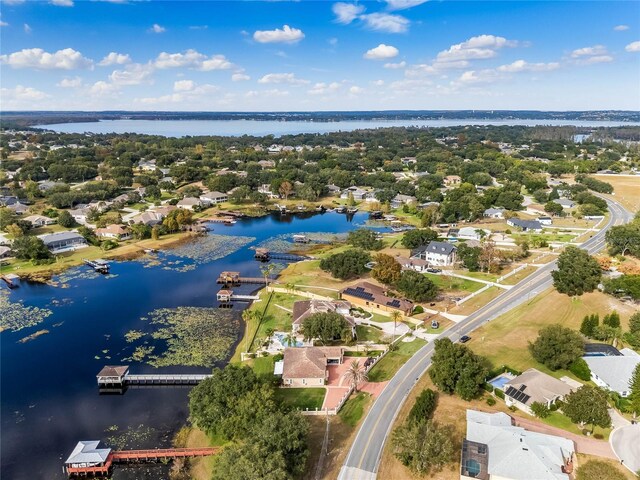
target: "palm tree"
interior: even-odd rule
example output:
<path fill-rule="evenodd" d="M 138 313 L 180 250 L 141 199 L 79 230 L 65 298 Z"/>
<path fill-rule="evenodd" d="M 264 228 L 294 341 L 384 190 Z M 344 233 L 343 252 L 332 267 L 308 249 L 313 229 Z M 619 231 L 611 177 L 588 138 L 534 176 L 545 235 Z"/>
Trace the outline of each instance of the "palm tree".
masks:
<path fill-rule="evenodd" d="M 276 268 L 274 264 L 270 264 L 262 266 L 260 268 L 265 280 L 265 286 L 268 287 L 269 279 L 270 276 L 273 270 Z"/>
<path fill-rule="evenodd" d="M 248 347 L 247 343 L 249 338 L 249 329 L 251 324 L 257 317 L 257 312 L 249 309 L 245 309 L 242 313 L 242 318 L 246 325 L 245 342 L 245 351 L 248 352 Z"/>
<path fill-rule="evenodd" d="M 297 340 L 293 332 L 290 332 L 285 336 L 284 341 L 285 345 L 291 347 L 296 345 Z"/>
<path fill-rule="evenodd" d="M 392 345 L 395 341 L 397 323 L 401 321 L 402 319 L 402 314 L 399 310 L 394 310 L 391 314 L 391 319 L 392 319 L 394 323 L 393 338 Z"/>
<path fill-rule="evenodd" d="M 359 360 L 353 360 L 350 365 L 347 371 L 343 375 L 354 389 L 357 393 L 358 389 L 358 384 L 368 380 L 368 376 L 365 367 L 361 366 Z"/>

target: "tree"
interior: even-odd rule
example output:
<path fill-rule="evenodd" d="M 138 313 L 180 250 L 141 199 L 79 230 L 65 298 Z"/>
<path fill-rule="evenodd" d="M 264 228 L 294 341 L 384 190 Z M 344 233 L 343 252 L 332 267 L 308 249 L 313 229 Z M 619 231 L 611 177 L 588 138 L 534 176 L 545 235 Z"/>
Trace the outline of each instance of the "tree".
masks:
<path fill-rule="evenodd" d="M 590 381 L 591 377 L 591 372 L 589 367 L 586 361 L 582 358 L 577 358 L 569 367 L 569 371 L 573 373 L 575 376 L 584 381 Z"/>
<path fill-rule="evenodd" d="M 529 343 L 529 349 L 535 360 L 543 364 L 552 370 L 565 369 L 569 367 L 575 360 L 581 357 L 584 352 L 584 341 L 578 333 L 570 329 L 557 324 L 553 324 L 541 329 L 537 338 L 534 343 Z"/>
<path fill-rule="evenodd" d="M 640 300 L 640 275 L 622 275 L 622 276 L 604 281 L 605 292 L 618 297 L 629 296 L 635 300 Z"/>
<path fill-rule="evenodd" d="M 432 241 L 437 240 L 438 236 L 437 232 L 429 228 L 419 229 L 410 230 L 404 233 L 403 237 L 401 242 L 404 247 L 410 249 L 414 249 L 427 244 Z"/>
<path fill-rule="evenodd" d="M 163 219 L 162 224 L 169 232 L 175 232 L 181 229 L 183 226 L 193 224 L 192 211 L 185 209 L 179 208 L 174 210 L 173 210 Z"/>
<path fill-rule="evenodd" d="M 464 243 L 460 243 L 458 247 L 457 253 L 457 257 L 462 263 L 464 267 L 471 271 L 476 271 L 480 270 L 480 262 L 479 260 L 482 250 L 480 247 L 469 247 Z"/>
<path fill-rule="evenodd" d="M 392 441 L 395 456 L 406 466 L 420 475 L 426 475 L 432 472 L 439 472 L 446 465 L 452 462 L 455 458 L 455 450 L 453 440 L 453 428 L 448 425 L 442 427 L 432 421 L 423 421 L 412 424 L 407 423 L 399 427 L 393 432 Z"/>
<path fill-rule="evenodd" d="M 430 389 L 424 389 L 417 398 L 415 403 L 411 409 L 407 420 L 409 424 L 414 424 L 422 421 L 431 419 L 437 405 L 437 392 Z"/>
<path fill-rule="evenodd" d="M 576 480 L 601 480 L 605 479 L 610 480 L 624 480 L 628 478 L 625 474 L 620 471 L 618 467 L 614 467 L 611 463 L 598 460 L 589 460 L 579 466 L 577 470 Z"/>
<path fill-rule="evenodd" d="M 597 260 L 581 249 L 573 246 L 569 246 L 559 255 L 558 262 L 558 269 L 552 272 L 553 279 L 555 288 L 561 293 L 564 293 L 570 296 L 578 296 L 596 289 L 601 279 L 601 268 Z"/>
<path fill-rule="evenodd" d="M 290 478 L 286 468 L 286 460 L 281 452 L 271 450 L 262 446 L 252 444 L 248 442 L 247 444 L 232 445 L 224 448 L 215 458 L 212 480 L 286 480 Z"/>
<path fill-rule="evenodd" d="M 584 335 L 589 338 L 593 338 L 596 331 L 599 325 L 599 314 L 590 314 L 592 315 L 587 315 L 583 318 L 580 329 L 580 332 Z"/>
<path fill-rule="evenodd" d="M 352 192 L 349 192 L 348 195 L 346 204 L 348 205 L 346 206 L 352 207 L 356 205 L 356 202 L 354 196 Z"/>
<path fill-rule="evenodd" d="M 548 201 L 544 206 L 544 211 L 552 215 L 560 216 L 563 212 L 563 208 L 560 204 L 553 201 Z"/>
<path fill-rule="evenodd" d="M 13 242 L 11 248 L 16 258 L 26 260 L 30 260 L 33 262 L 38 263 L 52 259 L 54 257 L 40 238 L 31 236 L 18 236 Z"/>
<path fill-rule="evenodd" d="M 382 283 L 389 285 L 395 284 L 400 278 L 402 270 L 401 266 L 392 256 L 385 254 L 379 254 L 374 257 L 375 265 L 371 272 L 372 277 Z"/>
<path fill-rule="evenodd" d="M 357 248 L 360 248 L 366 250 L 380 250 L 383 246 L 383 242 L 377 238 L 377 233 L 372 230 L 365 228 L 358 229 L 348 232 L 347 243 Z"/>
<path fill-rule="evenodd" d="M 318 312 L 305 318 L 302 323 L 302 330 L 305 340 L 309 341 L 318 338 L 325 345 L 334 340 L 339 339 L 343 341 L 352 341 L 351 328 L 345 318 L 340 314 L 333 312 Z"/>
<path fill-rule="evenodd" d="M 25 233 L 21 227 L 16 223 L 9 225 L 5 228 L 5 230 L 13 239 L 23 236 Z"/>
<path fill-rule="evenodd" d="M 10 209 L 3 206 L 0 210 L 0 230 L 6 230 L 6 227 L 13 224 L 17 221 L 17 215 Z"/>
<path fill-rule="evenodd" d="M 343 377 L 356 392 L 358 391 L 358 385 L 363 382 L 368 380 L 368 376 L 365 367 L 361 365 L 358 360 L 352 360 L 348 368 L 343 375 Z"/>
<path fill-rule="evenodd" d="M 344 280 L 357 277 L 368 271 L 365 266 L 371 259 L 370 255 L 366 252 L 360 249 L 350 249 L 350 250 L 332 255 L 321 260 L 320 264 L 320 268 L 331 273 L 333 277 Z"/>
<path fill-rule="evenodd" d="M 497 249 L 494 242 L 490 240 L 483 240 L 481 244 L 481 251 L 478 260 L 481 270 L 494 273 L 499 265 L 501 258 Z"/>
<path fill-rule="evenodd" d="M 284 196 L 285 200 L 287 200 L 289 195 L 293 192 L 293 186 L 291 183 L 287 181 L 283 181 L 280 185 L 279 190 L 280 195 Z"/>
<path fill-rule="evenodd" d="M 587 385 L 583 386 L 567 395 L 564 400 L 563 413 L 569 417 L 571 421 L 577 424 L 592 424 L 592 430 L 596 426 L 603 428 L 608 428 L 611 424 L 611 419 L 608 410 L 609 406 L 606 392 L 600 388 Z"/>
<path fill-rule="evenodd" d="M 631 403 L 630 410 L 636 414 L 636 415 L 640 414 L 640 363 L 635 368 L 631 378 L 629 382 L 630 392 L 628 398 Z"/>
<path fill-rule="evenodd" d="M 438 295 L 438 287 L 428 277 L 413 270 L 404 270 L 397 284 L 398 291 L 399 290 L 410 299 L 417 302 L 423 302 L 433 300 Z"/>
<path fill-rule="evenodd" d="M 488 371 L 486 367 L 484 358 L 473 354 L 466 346 L 452 343 L 448 338 L 435 340 L 435 348 L 429 373 L 430 378 L 439 389 L 448 394 L 456 393 L 465 400 L 471 400 L 480 394 Z"/>
<path fill-rule="evenodd" d="M 551 412 L 551 411 L 547 405 L 543 403 L 537 402 L 533 402 L 530 407 L 532 412 L 536 417 L 541 418 L 545 418 L 549 416 Z"/>
<path fill-rule="evenodd" d="M 605 237 L 608 245 L 609 255 L 624 255 L 629 254 L 640 259 L 640 221 L 634 220 L 632 223 L 618 226 L 614 226 L 607 231 Z"/>
<path fill-rule="evenodd" d="M 75 220 L 71 214 L 66 210 L 62 210 L 59 214 L 57 218 L 57 221 L 60 226 L 67 228 L 71 228 L 77 225 L 76 221 Z"/>
<path fill-rule="evenodd" d="M 603 320 L 603 325 L 606 325 L 613 328 L 620 328 L 621 323 L 620 322 L 620 317 L 618 313 L 614 309 L 611 313 L 606 315 Z"/>
<path fill-rule="evenodd" d="M 158 240 L 160 236 L 160 232 L 158 226 L 156 225 L 152 227 L 151 232 L 151 238 L 154 240 Z"/>

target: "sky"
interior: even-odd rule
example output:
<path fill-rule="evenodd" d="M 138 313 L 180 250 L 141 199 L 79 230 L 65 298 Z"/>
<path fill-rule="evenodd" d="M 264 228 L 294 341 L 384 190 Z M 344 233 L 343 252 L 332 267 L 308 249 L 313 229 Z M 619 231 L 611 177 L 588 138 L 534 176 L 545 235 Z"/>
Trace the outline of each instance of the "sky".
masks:
<path fill-rule="evenodd" d="M 310 111 L 341 110 L 447 109 L 520 110 L 640 110 L 640 4 L 636 1 L 433 1 L 418 0 L 342 1 L 258 1 L 0 0 L 0 110 Z"/>

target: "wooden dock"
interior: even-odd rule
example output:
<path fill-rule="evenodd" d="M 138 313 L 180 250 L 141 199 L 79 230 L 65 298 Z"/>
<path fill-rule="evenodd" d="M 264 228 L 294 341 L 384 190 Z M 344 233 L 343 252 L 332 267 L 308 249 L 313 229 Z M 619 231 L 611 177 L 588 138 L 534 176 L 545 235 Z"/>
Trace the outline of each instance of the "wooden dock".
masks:
<path fill-rule="evenodd" d="M 175 386 L 196 385 L 207 378 L 211 377 L 211 374 L 129 374 L 129 366 L 105 366 L 97 375 L 97 382 L 100 389 L 124 389 L 129 386 Z"/>
<path fill-rule="evenodd" d="M 217 280 L 217 283 L 227 286 L 238 286 L 244 284 L 265 284 L 265 279 L 262 277 L 241 277 L 239 272 L 230 272 L 226 271 L 221 273 Z"/>
<path fill-rule="evenodd" d="M 267 249 L 261 248 L 256 248 L 254 258 L 259 261 L 263 262 L 267 262 L 271 260 L 298 261 L 306 260 L 311 258 L 307 256 L 285 253 L 268 251 Z"/>
<path fill-rule="evenodd" d="M 98 259 L 94 260 L 82 259 L 85 264 L 94 269 L 94 271 L 104 274 L 110 273 L 109 272 L 109 264 L 104 260 Z"/>

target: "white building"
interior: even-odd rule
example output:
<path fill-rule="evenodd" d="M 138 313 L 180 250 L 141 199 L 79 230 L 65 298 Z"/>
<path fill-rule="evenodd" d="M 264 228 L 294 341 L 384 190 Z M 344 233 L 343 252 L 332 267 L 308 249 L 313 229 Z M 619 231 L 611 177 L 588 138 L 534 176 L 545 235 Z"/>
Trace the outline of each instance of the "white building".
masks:
<path fill-rule="evenodd" d="M 488 208 L 490 209 L 486 209 L 483 213 L 483 216 L 488 218 L 503 219 L 505 210 L 504 208 Z"/>
<path fill-rule="evenodd" d="M 193 210 L 202 206 L 203 202 L 198 198 L 192 197 L 185 197 L 176 204 L 177 207 L 180 208 L 184 209 Z"/>
<path fill-rule="evenodd" d="M 228 194 L 219 192 L 213 191 L 204 194 L 200 196 L 200 200 L 206 205 L 210 205 L 222 203 L 228 201 Z"/>
<path fill-rule="evenodd" d="M 427 246 L 418 248 L 413 252 L 412 257 L 413 258 L 424 260 L 428 262 L 430 266 L 449 266 L 454 264 L 456 260 L 456 256 L 457 248 L 453 245 L 447 242 L 431 241 Z"/>
<path fill-rule="evenodd" d="M 591 371 L 591 380 L 599 386 L 608 390 L 617 392 L 623 397 L 627 397 L 630 392 L 630 388 L 629 383 L 635 369 L 640 363 L 640 355 L 627 347 L 619 351 L 622 355 L 587 356 L 583 357 Z"/>

